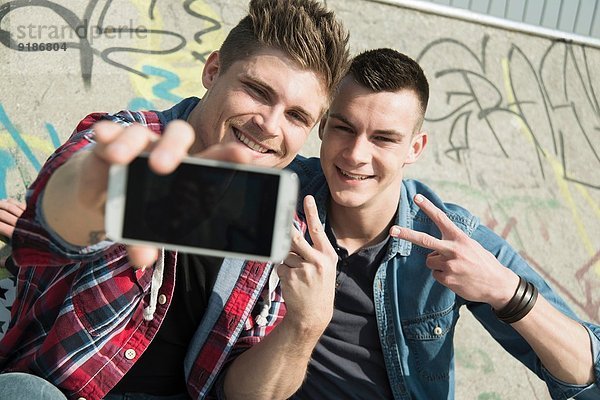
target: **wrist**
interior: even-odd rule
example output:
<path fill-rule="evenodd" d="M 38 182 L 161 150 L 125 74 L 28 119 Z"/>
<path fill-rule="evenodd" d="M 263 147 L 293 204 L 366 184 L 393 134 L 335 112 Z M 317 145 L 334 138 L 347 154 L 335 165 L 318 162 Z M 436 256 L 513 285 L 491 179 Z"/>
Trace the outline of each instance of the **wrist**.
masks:
<path fill-rule="evenodd" d="M 494 312 L 501 321 L 507 324 L 511 324 L 520 320 L 526 316 L 533 308 L 537 300 L 538 294 L 537 288 L 531 283 L 519 276 L 519 282 L 514 294 L 507 304 L 500 309 L 494 309 Z"/>
<path fill-rule="evenodd" d="M 300 316 L 296 313 L 299 317 L 294 316 L 288 311 L 286 315 L 280 324 L 291 336 L 296 337 L 298 341 L 307 342 L 317 342 L 327 327 L 329 320 L 326 324 L 322 321 L 317 321 L 313 319 Z"/>
<path fill-rule="evenodd" d="M 487 303 L 495 310 L 500 310 L 507 306 L 516 293 L 520 282 L 521 277 L 508 270 L 506 271 L 509 272 L 509 276 L 501 283 L 497 287 L 497 288 L 492 295 L 492 299 Z"/>

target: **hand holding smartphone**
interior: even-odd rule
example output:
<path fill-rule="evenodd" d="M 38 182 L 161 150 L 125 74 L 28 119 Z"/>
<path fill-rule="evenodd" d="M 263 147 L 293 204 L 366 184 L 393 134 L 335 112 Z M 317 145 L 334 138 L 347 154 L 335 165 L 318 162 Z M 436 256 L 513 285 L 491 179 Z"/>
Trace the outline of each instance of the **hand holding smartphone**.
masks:
<path fill-rule="evenodd" d="M 152 246 L 185 252 L 221 257 L 234 257 L 259 261 L 280 260 L 286 257 L 290 247 L 290 232 L 298 194 L 298 177 L 289 171 L 196 158 L 186 158 L 174 172 L 166 175 L 157 174 L 148 168 L 148 154 L 143 154 L 127 165 L 113 165 L 110 169 L 105 218 L 107 236 L 113 240 L 127 244 Z"/>

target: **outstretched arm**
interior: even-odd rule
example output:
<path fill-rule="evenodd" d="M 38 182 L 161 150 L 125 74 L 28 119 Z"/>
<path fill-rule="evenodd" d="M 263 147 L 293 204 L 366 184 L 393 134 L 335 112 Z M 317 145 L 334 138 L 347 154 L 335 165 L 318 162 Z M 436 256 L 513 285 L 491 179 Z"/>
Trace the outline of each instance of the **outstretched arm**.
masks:
<path fill-rule="evenodd" d="M 151 169 L 160 174 L 171 173 L 187 154 L 194 141 L 195 137 L 192 127 L 184 121 L 176 120 L 167 126 L 163 135 L 159 136 L 148 128 L 137 124 L 125 126 L 106 121 L 98 122 L 94 126 L 96 144 L 90 151 L 80 151 L 52 174 L 44 191 L 42 206 L 45 219 L 52 230 L 68 243 L 78 246 L 92 245 L 104 239 L 104 208 L 106 200 L 109 167 L 113 164 L 127 164 L 144 151 L 150 151 L 149 164 Z M 236 162 L 249 162 L 248 157 L 232 144 L 227 146 L 215 146 L 202 152 L 198 156 Z M 137 266 L 153 264 L 158 254 L 158 249 L 141 246 L 128 246 L 128 253 L 131 264 Z"/>
<path fill-rule="evenodd" d="M 314 248 L 296 231 L 293 237 L 291 252 L 277 270 L 287 311 L 283 320 L 259 343 L 250 348 L 235 359 L 226 373 L 224 388 L 227 399 L 284 399 L 289 397 L 301 386 L 312 351 L 332 318 L 337 255 L 327 237 L 319 220 L 316 205 L 312 196 L 307 196 L 304 201 L 308 227 Z"/>
<path fill-rule="evenodd" d="M 509 303 L 519 283 L 519 277 L 511 270 L 503 266 L 493 255 L 455 226 L 447 216 L 427 199 L 420 195 L 415 195 L 415 201 L 437 226 L 442 234 L 441 240 L 424 233 L 394 226 L 390 230 L 390 235 L 406 240 L 423 247 L 433 250 L 427 257 L 426 264 L 435 279 L 466 300 L 487 303 L 495 310 L 500 310 Z M 583 385 L 592 383 L 595 379 L 590 337 L 585 327 L 565 315 L 552 306 L 543 296 L 538 296 L 536 303 L 528 314 L 520 320 L 511 324 L 531 346 L 547 370 L 556 378 L 567 383 Z"/>
<path fill-rule="evenodd" d="M 68 243 L 79 246 L 87 246 L 104 240 L 104 214 L 109 168 L 111 164 L 127 164 L 143 151 L 151 151 L 149 163 L 156 172 L 168 173 L 174 169 L 193 142 L 193 131 L 187 123 L 177 121 L 169 125 L 162 138 L 144 126 L 137 124 L 125 126 L 106 121 L 94 124 L 96 145 L 89 151 L 79 152 L 56 170 L 50 178 L 44 192 L 42 207 L 45 219 L 51 228 Z M 143 265 L 152 264 L 157 256 L 157 249 L 135 246 L 129 246 L 128 251 L 132 265 Z"/>

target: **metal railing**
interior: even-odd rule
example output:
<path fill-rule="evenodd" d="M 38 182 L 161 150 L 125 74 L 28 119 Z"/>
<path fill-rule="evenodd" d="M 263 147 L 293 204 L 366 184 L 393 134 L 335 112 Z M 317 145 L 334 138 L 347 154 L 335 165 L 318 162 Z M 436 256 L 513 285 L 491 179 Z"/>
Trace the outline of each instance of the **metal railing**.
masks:
<path fill-rule="evenodd" d="M 456 18 L 468 20 L 513 30 L 522 31 L 532 34 L 544 36 L 600 47 L 600 0 L 386 0 L 374 0 L 378 2 L 392 4 Z"/>

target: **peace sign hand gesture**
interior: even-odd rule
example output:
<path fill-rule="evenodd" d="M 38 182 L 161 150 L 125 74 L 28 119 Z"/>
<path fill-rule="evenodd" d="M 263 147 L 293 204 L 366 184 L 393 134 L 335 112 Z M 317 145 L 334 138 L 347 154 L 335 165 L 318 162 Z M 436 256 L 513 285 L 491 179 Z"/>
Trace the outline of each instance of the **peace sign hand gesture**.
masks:
<path fill-rule="evenodd" d="M 432 270 L 432 276 L 437 281 L 465 299 L 471 301 L 488 303 L 495 309 L 500 309 L 507 304 L 514 292 L 519 280 L 518 276 L 509 269 L 505 267 L 488 251 L 462 231 L 449 219 L 447 215 L 422 195 L 418 194 L 413 199 L 420 208 L 435 224 L 439 229 L 442 235 L 441 240 L 428 234 L 393 225 L 390 229 L 390 235 L 410 242 L 433 251 L 426 257 L 426 266 Z"/>
<path fill-rule="evenodd" d="M 307 230 L 314 245 L 309 244 L 301 233 L 294 229 L 291 249 L 287 257 L 277 268 L 277 272 L 281 281 L 282 292 L 287 306 L 286 323 L 293 323 L 297 326 L 315 333 L 320 336 L 332 319 L 335 290 L 336 268 L 338 256 L 328 238 L 319 219 L 316 203 L 312 196 L 305 196 L 304 201 L 304 209 L 306 214 Z"/>

